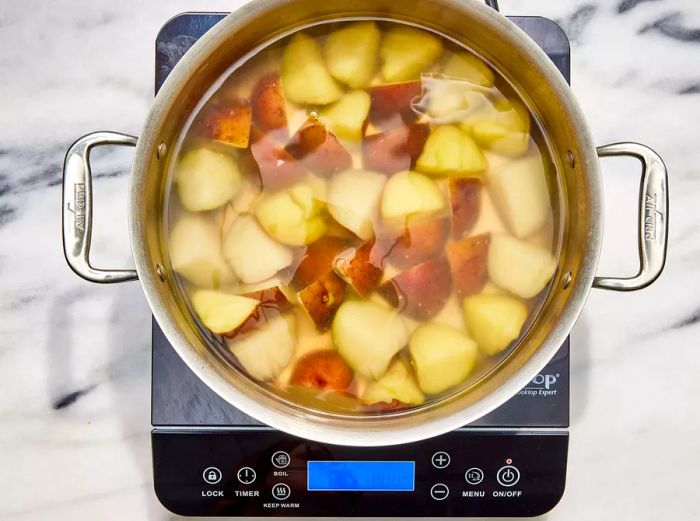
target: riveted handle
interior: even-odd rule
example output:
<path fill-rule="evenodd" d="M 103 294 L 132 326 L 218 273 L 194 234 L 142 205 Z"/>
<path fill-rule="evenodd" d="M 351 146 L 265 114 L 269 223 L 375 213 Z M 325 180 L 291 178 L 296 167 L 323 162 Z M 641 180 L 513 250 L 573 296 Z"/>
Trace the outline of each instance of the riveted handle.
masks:
<path fill-rule="evenodd" d="M 90 152 L 93 147 L 107 145 L 136 146 L 137 137 L 119 133 L 102 131 L 89 134 L 80 138 L 71 146 L 66 155 L 63 171 L 63 244 L 65 257 L 72 270 L 81 277 L 89 281 L 99 283 L 115 283 L 138 279 L 136 270 L 106 270 L 92 267 L 89 260 L 92 226 L 92 177 L 90 165 Z"/>
<path fill-rule="evenodd" d="M 639 247 L 640 269 L 637 275 L 631 278 L 595 277 L 593 287 L 621 291 L 630 291 L 645 288 L 656 280 L 663 270 L 666 259 L 668 235 L 668 213 L 669 209 L 667 168 L 659 155 L 648 147 L 637 143 L 626 142 L 607 145 L 596 149 L 600 158 L 612 156 L 624 156 L 638 158 L 642 164 L 642 176 L 640 190 L 639 215 Z"/>

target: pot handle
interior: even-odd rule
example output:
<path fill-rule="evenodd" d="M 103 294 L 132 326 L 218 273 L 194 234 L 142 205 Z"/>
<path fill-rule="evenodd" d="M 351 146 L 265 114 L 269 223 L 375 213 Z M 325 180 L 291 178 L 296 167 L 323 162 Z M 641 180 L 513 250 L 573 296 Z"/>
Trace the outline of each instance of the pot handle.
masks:
<path fill-rule="evenodd" d="M 624 142 L 598 147 L 597 152 L 600 158 L 612 156 L 627 156 L 639 159 L 643 165 L 640 192 L 639 215 L 639 247 L 640 269 L 636 276 L 629 278 L 595 277 L 593 287 L 611 290 L 631 291 L 645 288 L 655 281 L 663 270 L 666 260 L 668 233 L 668 179 L 667 168 L 659 155 L 649 147 L 636 143 Z"/>
<path fill-rule="evenodd" d="M 492 8 L 497 11 L 499 11 L 498 0 L 484 0 L 486 5 Z"/>
<path fill-rule="evenodd" d="M 83 279 L 98 283 L 115 283 L 138 279 L 136 270 L 105 270 L 92 267 L 89 260 L 92 226 L 92 177 L 90 165 L 90 152 L 93 147 L 105 145 L 115 145 L 136 146 L 137 138 L 126 134 L 102 131 L 88 134 L 80 138 L 71 146 L 66 155 L 63 171 L 63 207 L 62 211 L 63 227 L 63 245 L 65 257 L 72 270 Z"/>

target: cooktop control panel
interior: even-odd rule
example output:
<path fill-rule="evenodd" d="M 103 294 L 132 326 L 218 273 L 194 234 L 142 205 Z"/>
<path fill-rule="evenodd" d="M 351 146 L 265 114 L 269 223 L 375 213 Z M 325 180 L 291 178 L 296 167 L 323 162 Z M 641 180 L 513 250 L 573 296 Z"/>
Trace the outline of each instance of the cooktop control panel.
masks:
<path fill-rule="evenodd" d="M 564 431 L 504 431 L 461 429 L 433 439 L 402 446 L 363 448 L 328 445 L 292 437 L 271 429 L 256 429 L 193 431 L 158 429 L 153 433 L 155 488 L 159 501 L 174 513 L 192 516 L 240 516 L 399 517 L 538 516 L 556 506 L 564 491 L 567 457 L 568 433 Z"/>

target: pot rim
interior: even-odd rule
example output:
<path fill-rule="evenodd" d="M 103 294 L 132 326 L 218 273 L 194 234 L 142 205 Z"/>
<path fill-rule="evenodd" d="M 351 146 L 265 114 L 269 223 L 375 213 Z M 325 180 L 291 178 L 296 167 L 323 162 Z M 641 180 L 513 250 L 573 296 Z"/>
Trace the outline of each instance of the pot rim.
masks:
<path fill-rule="evenodd" d="M 580 267 L 569 290 L 570 295 L 558 321 L 553 326 L 546 340 L 526 362 L 499 387 L 473 404 L 439 417 L 434 414 L 415 425 L 396 427 L 387 425 L 379 428 L 354 429 L 344 428 L 322 421 L 311 424 L 301 417 L 276 411 L 245 394 L 224 378 L 211 363 L 190 346 L 186 337 L 162 304 L 157 287 L 162 283 L 147 255 L 144 224 L 134 211 L 143 195 L 145 183 L 152 159 L 160 143 L 159 133 L 171 107 L 176 104 L 181 91 L 189 79 L 206 61 L 209 55 L 225 41 L 231 33 L 272 6 L 288 4 L 291 0 L 259 0 L 249 3 L 226 17 L 199 39 L 174 68 L 156 96 L 137 144 L 129 191 L 129 224 L 134 262 L 147 300 L 159 325 L 178 354 L 191 370 L 217 394 L 243 412 L 274 428 L 311 440 L 356 446 L 378 446 L 405 443 L 432 437 L 464 426 L 497 408 L 529 383 L 551 359 L 565 340 L 582 310 L 593 283 L 602 241 L 602 184 L 596 151 L 581 110 L 570 88 L 549 58 L 525 33 L 503 15 L 479 2 L 466 2 L 459 0 L 440 0 L 446 9 L 471 10 L 481 23 L 488 25 L 528 53 L 533 65 L 547 75 L 554 93 L 569 114 L 577 118 L 573 121 L 581 147 L 579 160 L 588 177 L 589 198 L 591 202 L 588 246 L 581 256 Z"/>

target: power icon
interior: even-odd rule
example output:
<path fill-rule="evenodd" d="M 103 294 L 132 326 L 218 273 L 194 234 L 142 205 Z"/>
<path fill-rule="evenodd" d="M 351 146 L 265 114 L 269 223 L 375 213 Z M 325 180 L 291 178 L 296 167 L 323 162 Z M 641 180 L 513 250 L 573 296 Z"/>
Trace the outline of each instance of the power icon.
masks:
<path fill-rule="evenodd" d="M 520 474 L 519 470 L 515 467 L 511 465 L 507 465 L 499 469 L 496 477 L 499 484 L 505 487 L 511 487 L 518 483 L 520 478 Z"/>

